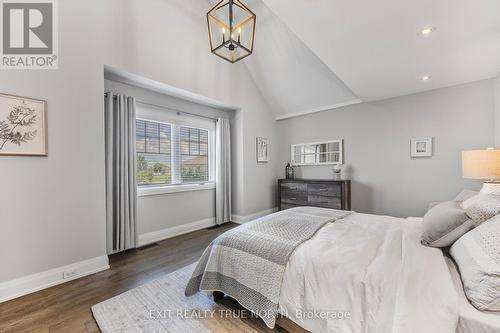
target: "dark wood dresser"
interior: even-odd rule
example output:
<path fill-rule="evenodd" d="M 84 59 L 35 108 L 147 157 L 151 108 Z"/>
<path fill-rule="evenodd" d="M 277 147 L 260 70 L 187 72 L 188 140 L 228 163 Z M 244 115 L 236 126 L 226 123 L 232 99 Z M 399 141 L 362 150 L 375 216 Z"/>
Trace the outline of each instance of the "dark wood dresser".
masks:
<path fill-rule="evenodd" d="M 351 209 L 351 180 L 326 180 L 304 179 L 278 179 L 279 210 L 283 210 L 299 206 L 312 206 L 336 209 L 347 210 Z"/>

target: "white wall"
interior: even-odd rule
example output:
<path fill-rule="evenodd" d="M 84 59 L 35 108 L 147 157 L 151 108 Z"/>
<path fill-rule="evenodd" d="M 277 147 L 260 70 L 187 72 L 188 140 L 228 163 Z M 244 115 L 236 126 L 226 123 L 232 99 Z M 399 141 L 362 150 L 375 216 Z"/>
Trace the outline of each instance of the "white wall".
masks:
<path fill-rule="evenodd" d="M 496 76 L 495 83 L 495 145 L 496 147 L 500 147 L 500 73 Z"/>
<path fill-rule="evenodd" d="M 243 158 L 254 157 L 256 135 L 270 137 L 275 145 L 275 127 L 272 115 L 242 63 L 233 66 L 209 53 L 205 14 L 210 6 L 208 2 L 193 0 L 85 0 L 59 0 L 59 27 L 60 69 L 52 71 L 2 71 L 0 78 L 0 92 L 48 100 L 49 156 L 45 158 L 23 157 L 1 157 L 0 174 L 0 283 L 31 274 L 95 257 L 105 255 L 104 117 L 103 112 L 103 93 L 104 89 L 103 66 L 107 65 L 206 96 L 241 108 L 232 120 L 233 124 L 235 214 L 244 215 L 274 207 L 274 188 L 268 183 L 274 179 L 275 168 L 273 164 L 257 165 L 254 158 L 243 162 Z"/>
<path fill-rule="evenodd" d="M 99 58 L 88 54 L 99 55 L 99 41 L 93 36 L 100 36 L 99 17 L 96 13 L 96 1 L 59 1 L 59 21 L 60 69 L 54 70 L 0 71 L 0 92 L 43 99 L 48 101 L 48 157 L 0 157 L 0 282 L 106 254 L 105 238 L 104 147 L 103 88 L 103 69 Z"/>
<path fill-rule="evenodd" d="M 403 217 L 410 216 L 424 216 L 429 202 L 449 200 L 463 188 L 479 188 L 480 182 L 463 180 L 461 176 L 461 150 L 489 147 L 494 143 L 494 103 L 493 98 L 494 80 L 487 80 L 474 83 L 381 101 L 342 108 L 278 122 L 278 127 L 280 142 L 280 155 L 279 172 L 283 178 L 285 163 L 290 160 L 290 144 L 310 142 L 332 139 L 344 139 L 345 162 L 344 169 L 350 169 L 350 176 L 353 180 L 352 193 L 352 203 L 353 209 L 360 212 L 391 215 Z M 435 155 L 431 158 L 410 159 L 410 137 L 435 137 Z M 298 169 L 299 175 L 306 178 L 332 178 L 332 168 L 324 166 L 309 166 Z"/>
<path fill-rule="evenodd" d="M 271 209 L 276 207 L 276 173 L 278 150 L 278 139 L 276 122 L 272 113 L 250 77 L 243 62 L 235 65 L 231 77 L 232 81 L 231 85 L 235 89 L 230 100 L 233 104 L 237 102 L 241 109 L 240 113 L 234 119 L 233 130 L 240 128 L 242 132 L 242 138 L 238 138 L 233 142 L 237 144 L 236 149 L 232 149 L 233 155 L 237 155 L 237 162 L 233 156 L 233 165 L 236 170 L 236 175 L 233 171 L 233 183 L 244 182 L 236 188 L 237 198 L 233 213 L 244 216 Z M 256 163 L 256 137 L 265 137 L 270 139 L 270 163 Z M 243 191 L 242 196 L 238 189 L 242 187 Z M 238 150 L 243 147 L 242 151 Z"/>

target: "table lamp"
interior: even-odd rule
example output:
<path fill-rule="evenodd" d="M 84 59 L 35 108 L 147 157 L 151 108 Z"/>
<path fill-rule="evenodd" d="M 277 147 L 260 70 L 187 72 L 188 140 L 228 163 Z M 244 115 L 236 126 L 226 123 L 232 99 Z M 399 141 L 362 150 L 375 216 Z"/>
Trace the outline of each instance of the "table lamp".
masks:
<path fill-rule="evenodd" d="M 500 194 L 500 149 L 489 148 L 482 150 L 462 151 L 462 170 L 463 178 L 472 179 L 478 179 L 485 180 L 483 184 L 483 188 L 481 189 L 481 193 L 491 193 Z"/>

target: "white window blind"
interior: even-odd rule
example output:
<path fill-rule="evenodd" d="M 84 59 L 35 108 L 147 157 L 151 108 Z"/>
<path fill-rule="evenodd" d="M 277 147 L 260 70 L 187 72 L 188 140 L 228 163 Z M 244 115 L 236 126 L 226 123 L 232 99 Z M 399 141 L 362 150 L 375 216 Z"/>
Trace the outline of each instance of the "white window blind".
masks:
<path fill-rule="evenodd" d="M 214 181 L 214 156 L 215 150 L 214 141 L 215 121 L 203 120 L 187 116 L 181 116 L 167 110 L 161 109 L 137 107 L 136 132 L 137 168 L 137 181 L 139 187 L 148 187 L 205 183 Z"/>
<path fill-rule="evenodd" d="M 208 130 L 205 129 L 193 128 L 182 126 L 180 128 L 181 172 L 181 183 L 204 182 L 209 180 L 208 139 L 209 135 Z"/>

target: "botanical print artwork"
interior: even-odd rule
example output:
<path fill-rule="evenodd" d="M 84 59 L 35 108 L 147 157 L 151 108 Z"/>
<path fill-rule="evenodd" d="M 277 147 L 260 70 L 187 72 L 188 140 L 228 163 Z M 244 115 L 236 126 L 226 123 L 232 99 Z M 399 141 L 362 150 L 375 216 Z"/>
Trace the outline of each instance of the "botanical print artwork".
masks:
<path fill-rule="evenodd" d="M 47 155 L 46 136 L 46 102 L 44 101 L 27 98 L 8 95 L 0 94 L 0 155 Z"/>
<path fill-rule="evenodd" d="M 260 138 L 259 136 L 257 139 L 257 162 L 268 162 L 269 160 L 269 139 L 265 138 Z"/>

